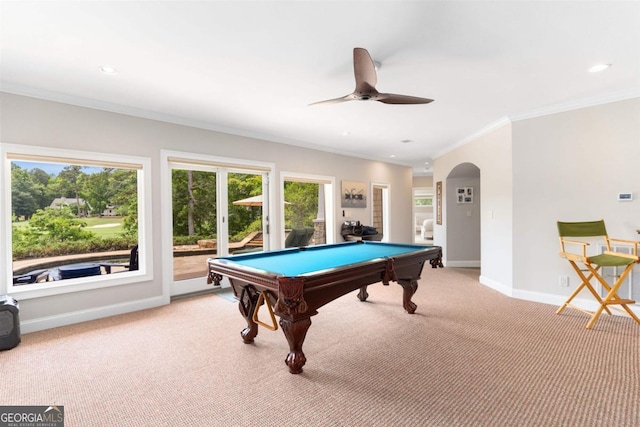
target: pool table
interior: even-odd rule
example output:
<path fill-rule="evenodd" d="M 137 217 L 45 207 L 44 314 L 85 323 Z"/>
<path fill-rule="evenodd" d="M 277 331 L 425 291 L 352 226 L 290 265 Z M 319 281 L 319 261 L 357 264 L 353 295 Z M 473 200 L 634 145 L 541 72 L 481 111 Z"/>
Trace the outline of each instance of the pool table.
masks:
<path fill-rule="evenodd" d="M 252 343 L 259 332 L 254 313 L 265 302 L 280 319 L 279 323 L 289 344 L 290 351 L 284 360 L 292 374 L 301 373 L 306 362 L 302 346 L 313 316 L 317 314 L 318 308 L 352 291 L 359 289 L 358 298 L 364 302 L 368 296 L 366 289 L 368 285 L 379 282 L 388 285 L 390 281 L 395 281 L 403 287 L 403 306 L 408 313 L 413 314 L 418 306 L 410 300 L 418 288 L 418 283 L 425 261 L 429 260 L 433 268 L 442 267 L 442 249 L 437 246 L 425 246 L 364 241 L 357 241 L 253 253 L 208 259 L 208 282 L 219 286 L 223 277 L 227 277 L 239 302 L 240 311 L 247 322 L 247 327 L 240 333 L 245 343 Z"/>

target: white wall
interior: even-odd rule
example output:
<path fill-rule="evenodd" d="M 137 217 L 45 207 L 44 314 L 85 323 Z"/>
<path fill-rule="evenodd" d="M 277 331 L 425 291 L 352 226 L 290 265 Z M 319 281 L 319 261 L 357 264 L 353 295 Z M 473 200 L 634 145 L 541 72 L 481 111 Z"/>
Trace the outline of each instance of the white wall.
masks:
<path fill-rule="evenodd" d="M 457 202 L 448 198 L 447 177 L 456 166 L 465 163 L 471 163 L 480 169 L 480 210 L 479 214 L 481 226 L 481 246 L 480 250 L 481 282 L 506 294 L 511 295 L 512 283 L 512 173 L 511 124 L 507 123 L 497 129 L 493 130 L 462 146 L 437 158 L 434 162 L 434 184 L 440 181 L 443 183 L 443 225 L 434 225 L 434 244 L 443 246 L 445 255 L 449 239 L 446 226 L 447 210 Z"/>
<path fill-rule="evenodd" d="M 636 230 L 640 229 L 640 97 L 601 105 L 510 122 L 436 159 L 434 169 L 434 183 L 440 181 L 446 186 L 446 177 L 456 165 L 468 162 L 479 166 L 481 175 L 481 283 L 514 297 L 560 305 L 578 284 L 576 275 L 566 261 L 558 256 L 559 248 L 556 222 L 605 219 L 609 236 L 638 241 L 640 237 Z M 435 226 L 435 244 L 446 247 L 449 239 L 445 226 Z M 634 200 L 630 202 L 617 202 L 618 192 L 632 192 Z M 633 270 L 634 287 L 640 287 L 640 265 Z M 570 276 L 570 287 L 560 287 L 559 275 Z M 587 309 L 592 302 L 584 299 L 581 303 Z M 448 209 L 450 201 L 445 201 L 444 210 Z"/>
<path fill-rule="evenodd" d="M 433 187 L 433 176 L 414 176 L 413 179 L 413 187 Z"/>
<path fill-rule="evenodd" d="M 0 143 L 51 147 L 76 150 L 125 154 L 151 158 L 152 178 L 153 242 L 154 278 L 152 282 L 138 283 L 91 291 L 24 300 L 20 301 L 20 316 L 24 332 L 49 326 L 53 326 L 159 305 L 164 301 L 162 293 L 162 256 L 161 239 L 160 194 L 160 150 L 164 149 L 240 159 L 255 160 L 275 163 L 276 169 L 273 178 L 277 179 L 281 171 L 296 172 L 335 177 L 337 187 L 342 180 L 385 183 L 390 187 L 390 227 L 385 232 L 393 242 L 411 243 L 413 236 L 407 224 L 411 222 L 412 189 L 412 169 L 407 167 L 361 159 L 201 129 L 4 93 L 0 93 Z M 367 223 L 371 217 L 371 204 L 366 209 L 350 209 L 352 218 Z M 336 222 L 335 239 L 340 242 L 339 227 L 342 221 L 338 187 L 335 192 Z M 278 214 L 275 226 L 280 227 Z M 280 200 L 280 194 L 275 194 L 275 200 Z M 11 256 L 0 252 L 1 257 Z"/>
<path fill-rule="evenodd" d="M 513 249 L 514 286 L 520 295 L 532 300 L 538 294 L 557 296 L 556 301 L 561 303 L 579 283 L 575 282 L 577 277 L 566 261 L 558 256 L 559 248 L 556 221 L 580 221 L 605 219 L 609 236 L 625 239 L 640 240 L 636 230 L 640 228 L 640 97 L 588 108 L 519 121 L 513 123 L 514 216 L 513 229 L 514 240 Z M 629 202 L 617 202 L 618 192 L 633 192 L 634 201 Z M 570 276 L 570 288 L 559 286 L 559 275 Z M 640 270 L 637 265 L 634 269 L 635 281 L 640 287 Z"/>

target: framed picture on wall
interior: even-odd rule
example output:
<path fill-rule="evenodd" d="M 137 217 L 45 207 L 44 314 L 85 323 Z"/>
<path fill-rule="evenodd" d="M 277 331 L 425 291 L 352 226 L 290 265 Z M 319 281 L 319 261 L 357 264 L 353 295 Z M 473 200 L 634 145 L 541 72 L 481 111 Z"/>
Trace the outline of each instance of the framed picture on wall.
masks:
<path fill-rule="evenodd" d="M 456 193 L 457 203 L 473 203 L 473 187 L 458 187 L 460 188 L 456 188 Z"/>
<path fill-rule="evenodd" d="M 348 181 L 342 181 L 341 191 L 342 189 L 341 204 L 341 208 L 364 208 L 367 206 L 366 189 L 366 184 L 362 182 Z"/>
<path fill-rule="evenodd" d="M 442 225 L 442 182 L 440 181 L 436 183 L 436 224 L 438 225 Z"/>

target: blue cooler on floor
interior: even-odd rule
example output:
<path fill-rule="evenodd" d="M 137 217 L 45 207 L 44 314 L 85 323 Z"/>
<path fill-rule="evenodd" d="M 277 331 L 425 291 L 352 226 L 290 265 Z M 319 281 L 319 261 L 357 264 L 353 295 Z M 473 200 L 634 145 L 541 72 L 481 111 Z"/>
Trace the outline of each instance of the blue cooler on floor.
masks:
<path fill-rule="evenodd" d="M 19 318 L 19 305 L 17 300 L 12 297 L 5 295 L 0 295 L 0 350 L 8 350 L 17 346 L 21 340 Z"/>

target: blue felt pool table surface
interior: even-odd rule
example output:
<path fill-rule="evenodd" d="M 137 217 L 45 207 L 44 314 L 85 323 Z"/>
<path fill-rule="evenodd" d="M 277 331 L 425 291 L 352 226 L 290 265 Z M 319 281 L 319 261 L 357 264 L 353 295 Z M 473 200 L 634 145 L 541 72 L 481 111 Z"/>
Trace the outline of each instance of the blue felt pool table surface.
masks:
<path fill-rule="evenodd" d="M 431 249 L 434 247 L 427 246 L 404 244 L 385 243 L 370 241 L 364 242 L 348 242 L 330 245 L 322 245 L 303 248 L 295 248 L 278 251 L 255 253 L 219 258 L 219 260 L 226 260 L 250 268 L 283 276 L 293 277 L 317 273 L 325 270 L 352 265 L 379 259 L 390 258 L 423 250 Z"/>

